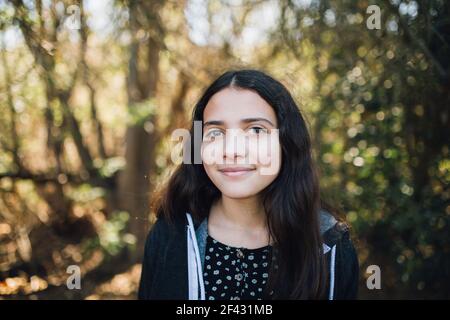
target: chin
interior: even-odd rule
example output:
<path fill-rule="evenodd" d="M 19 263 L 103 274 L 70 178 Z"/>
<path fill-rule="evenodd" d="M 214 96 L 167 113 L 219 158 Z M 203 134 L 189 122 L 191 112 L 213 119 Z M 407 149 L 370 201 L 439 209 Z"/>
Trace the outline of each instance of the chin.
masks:
<path fill-rule="evenodd" d="M 243 199 L 252 197 L 258 194 L 258 190 L 253 190 L 253 188 L 235 187 L 222 187 L 218 189 L 221 191 L 222 195 L 223 195 L 229 198 L 236 199 Z"/>

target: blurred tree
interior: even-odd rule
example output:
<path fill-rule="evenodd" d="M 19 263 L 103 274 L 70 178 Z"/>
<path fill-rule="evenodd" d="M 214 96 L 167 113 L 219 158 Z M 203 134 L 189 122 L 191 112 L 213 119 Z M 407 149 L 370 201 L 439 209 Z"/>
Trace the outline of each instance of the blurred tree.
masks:
<path fill-rule="evenodd" d="M 125 140 L 126 144 L 125 160 L 126 164 L 124 170 L 120 173 L 117 196 L 120 202 L 119 207 L 132 215 L 129 225 L 129 232 L 136 236 L 138 247 L 137 254 L 141 256 L 149 224 L 147 223 L 150 210 L 149 205 L 150 175 L 155 169 L 155 152 L 158 139 L 156 103 L 155 101 L 157 84 L 159 79 L 159 57 L 164 36 L 164 31 L 159 15 L 162 5 L 162 1 L 131 1 L 127 4 L 129 15 L 129 30 L 132 38 L 129 50 L 129 55 L 127 79 L 127 92 L 129 113 L 139 115 L 127 129 Z M 147 112 L 138 114 L 144 107 Z"/>

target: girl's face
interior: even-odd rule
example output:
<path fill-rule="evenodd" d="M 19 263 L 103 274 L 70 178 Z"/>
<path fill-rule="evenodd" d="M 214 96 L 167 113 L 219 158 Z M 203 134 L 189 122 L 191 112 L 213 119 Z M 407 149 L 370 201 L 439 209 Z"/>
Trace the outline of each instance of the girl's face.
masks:
<path fill-rule="evenodd" d="M 281 166 L 281 153 L 278 135 L 278 127 L 276 115 L 272 107 L 254 91 L 236 88 L 226 88 L 213 95 L 204 110 L 203 119 L 202 163 L 207 174 L 216 187 L 226 196 L 232 198 L 246 198 L 257 195 L 277 177 Z"/>

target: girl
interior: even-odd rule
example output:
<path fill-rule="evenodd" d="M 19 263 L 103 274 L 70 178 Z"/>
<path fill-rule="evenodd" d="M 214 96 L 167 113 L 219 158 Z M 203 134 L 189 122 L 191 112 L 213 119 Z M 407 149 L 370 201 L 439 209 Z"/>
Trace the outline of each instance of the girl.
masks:
<path fill-rule="evenodd" d="M 171 177 L 157 206 L 157 220 L 147 238 L 139 291 L 140 299 L 320 299 L 356 299 L 358 280 L 358 260 L 350 239 L 347 225 L 339 221 L 320 198 L 318 179 L 312 159 L 310 138 L 305 121 L 289 92 L 281 83 L 264 73 L 256 70 L 227 71 L 211 84 L 196 105 L 193 114 L 191 137 L 195 137 L 195 123 L 202 122 L 201 148 L 196 148 L 194 142 L 189 141 L 191 159 L 180 165 Z M 204 161 L 198 164 L 191 160 L 200 158 Z"/>

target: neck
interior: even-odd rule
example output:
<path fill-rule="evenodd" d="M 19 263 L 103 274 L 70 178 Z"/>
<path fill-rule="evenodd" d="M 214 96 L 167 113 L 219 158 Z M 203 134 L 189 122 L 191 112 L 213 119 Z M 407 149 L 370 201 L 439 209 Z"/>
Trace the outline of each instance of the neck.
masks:
<path fill-rule="evenodd" d="M 238 229 L 262 229 L 266 228 L 266 217 L 264 208 L 261 202 L 260 197 L 256 196 L 247 198 L 239 199 L 230 198 L 224 195 L 218 200 L 215 206 L 216 207 L 214 211 L 221 216 L 225 223 L 229 224 L 232 227 Z"/>

